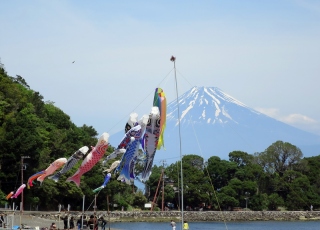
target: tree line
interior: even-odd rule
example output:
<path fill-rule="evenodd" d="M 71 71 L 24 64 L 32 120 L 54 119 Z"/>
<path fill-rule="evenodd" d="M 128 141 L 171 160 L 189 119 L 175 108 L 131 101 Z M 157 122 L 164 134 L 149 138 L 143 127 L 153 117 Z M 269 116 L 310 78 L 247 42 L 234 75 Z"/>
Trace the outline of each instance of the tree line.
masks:
<path fill-rule="evenodd" d="M 320 176 L 318 172 L 320 165 L 320 156 L 304 158 L 300 149 L 289 143 L 278 141 L 269 146 L 265 151 L 251 155 L 245 152 L 237 151 L 229 153 L 229 160 L 224 160 L 214 155 L 205 161 L 202 157 L 195 155 L 185 155 L 182 160 L 183 184 L 182 188 L 180 170 L 182 161 L 178 161 L 166 167 L 154 165 L 152 170 L 152 174 L 147 182 L 145 191 L 141 191 L 135 185 L 128 185 L 117 181 L 117 175 L 113 173 L 109 184 L 95 197 L 98 210 L 130 209 L 135 208 L 143 209 L 146 202 L 154 200 L 160 209 L 163 202 L 167 205 L 172 203 L 176 209 L 180 209 L 182 203 L 181 194 L 183 188 L 184 206 L 194 210 L 200 209 L 209 210 L 231 210 L 236 207 L 247 208 L 254 210 L 276 210 L 280 207 L 284 207 L 289 210 L 307 210 L 312 204 L 315 209 L 320 208 Z M 71 121 L 70 117 L 50 101 L 44 101 L 41 94 L 32 90 L 23 77 L 19 75 L 12 77 L 6 73 L 4 66 L 0 62 L 0 182 L 0 205 L 12 204 L 13 200 L 5 200 L 6 195 L 20 186 L 23 172 L 23 184 L 32 175 L 47 168 L 52 162 L 61 157 L 69 157 L 82 146 L 94 146 L 97 141 L 97 131 L 91 126 L 85 125 L 78 127 Z M 80 187 L 64 181 L 75 172 L 80 165 L 81 161 L 57 182 L 46 178 L 42 184 L 37 183 L 29 189 L 24 189 L 24 209 L 57 210 L 60 203 L 66 207 L 69 203 L 72 210 L 82 210 L 83 195 L 85 195 L 85 207 L 92 209 L 92 202 L 96 195 L 92 190 L 102 185 L 104 178 L 104 170 L 114 162 L 109 161 L 105 167 L 100 162 L 82 177 Z M 159 181 L 162 171 L 164 176 L 164 188 L 159 188 Z M 105 154 L 110 154 L 115 148 L 110 145 Z M 24 155 L 31 157 L 25 159 L 21 167 L 21 159 Z M 14 203 L 19 204 L 21 196 Z M 163 191 L 164 201 L 161 200 Z"/>
<path fill-rule="evenodd" d="M 58 158 L 64 157 L 68 158 L 82 146 L 96 146 L 98 132 L 91 126 L 85 125 L 78 127 L 70 121 L 70 117 L 50 101 L 44 102 L 41 94 L 32 90 L 23 77 L 19 75 L 12 77 L 7 74 L 3 65 L 1 63 L 0 68 L 0 204 L 3 208 L 7 202 L 10 206 L 14 201 L 5 199 L 6 195 L 19 188 L 22 183 L 21 178 L 25 184 L 30 176 L 45 169 Z M 73 210 L 82 208 L 83 196 L 85 194 L 85 207 L 89 207 L 96 195 L 92 190 L 102 185 L 104 180 L 103 169 L 100 163 L 96 165 L 81 178 L 81 183 L 79 188 L 73 183 L 65 182 L 66 178 L 74 174 L 81 164 L 81 160 L 72 169 L 62 176 L 57 183 L 49 179 L 45 179 L 41 185 L 36 180 L 34 185 L 30 189 L 24 188 L 24 205 L 25 209 L 52 210 L 57 210 L 60 203 L 66 208 L 69 203 Z M 125 185 L 117 181 L 114 174 L 107 187 L 100 192 L 96 199 L 97 205 L 100 209 L 107 210 L 107 195 L 110 201 L 110 208 L 115 203 L 126 208 L 139 205 L 147 201 L 141 191 L 132 193 L 138 188 Z M 105 155 L 112 153 L 115 147 L 109 146 Z M 14 203 L 19 205 L 21 197 L 17 198 Z M 31 158 L 25 158 L 21 167 L 21 158 L 27 156 Z M 107 168 L 112 164 L 108 162 Z"/>
<path fill-rule="evenodd" d="M 320 177 L 319 173 L 320 161 L 320 156 L 304 158 L 300 149 L 292 144 L 281 141 L 277 141 L 269 146 L 265 151 L 251 155 L 245 152 L 239 151 L 234 151 L 229 154 L 229 160 L 223 160 L 216 156 L 212 156 L 206 161 L 201 157 L 197 155 L 187 155 L 182 158 L 183 188 L 184 192 L 184 205 L 189 207 L 193 210 L 203 209 L 206 210 L 232 210 L 240 208 L 243 209 L 247 208 L 251 210 L 277 210 L 281 207 L 287 210 L 310 210 L 311 204 L 315 210 L 320 207 Z M 179 182 L 181 162 L 179 161 L 165 168 L 165 177 L 166 185 L 164 189 L 165 201 L 176 204 L 176 207 L 180 207 L 179 194 L 181 186 Z M 155 166 L 147 184 L 151 187 L 151 191 L 155 191 L 156 182 L 159 178 L 163 166 Z M 160 196 L 158 202 L 159 206 L 162 201 Z"/>

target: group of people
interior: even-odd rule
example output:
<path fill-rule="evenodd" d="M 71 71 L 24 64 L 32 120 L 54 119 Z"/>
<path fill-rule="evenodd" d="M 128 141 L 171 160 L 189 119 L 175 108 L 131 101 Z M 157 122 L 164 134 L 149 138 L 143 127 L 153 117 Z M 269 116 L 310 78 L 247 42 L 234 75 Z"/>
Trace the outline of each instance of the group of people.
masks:
<path fill-rule="evenodd" d="M 99 218 L 96 217 L 98 216 L 91 215 L 89 219 L 82 215 L 76 222 L 78 230 L 83 229 L 85 226 L 87 229 L 94 230 L 98 230 L 99 222 L 101 223 L 101 230 L 105 230 L 105 229 L 107 222 L 102 216 Z M 69 218 L 67 214 L 62 218 L 63 220 L 64 226 L 64 230 L 73 229 L 75 228 L 74 221 L 74 217 L 72 216 Z M 52 223 L 49 229 L 50 230 L 56 230 L 57 228 L 56 224 L 54 223 Z M 69 221 L 69 227 L 68 224 L 68 219 Z"/>
<path fill-rule="evenodd" d="M 189 230 L 189 226 L 187 221 L 184 221 L 183 226 L 183 230 Z M 170 225 L 172 226 L 172 230 L 176 230 L 176 223 L 172 220 L 171 219 Z"/>
<path fill-rule="evenodd" d="M 69 215 L 65 215 L 63 218 L 64 225 L 64 229 L 69 229 L 74 229 L 75 225 L 74 227 L 74 218 L 72 215 L 69 220 L 68 216 Z M 69 228 L 68 227 L 68 219 L 69 221 Z"/>
<path fill-rule="evenodd" d="M 107 222 L 102 216 L 100 218 L 96 218 L 98 217 L 94 215 L 91 215 L 88 221 L 85 217 L 86 216 L 81 216 L 78 220 L 77 222 L 78 230 L 82 229 L 82 222 L 85 227 L 86 225 L 88 229 L 93 230 L 98 230 L 99 222 L 101 223 L 101 230 L 105 230 L 105 229 Z"/>

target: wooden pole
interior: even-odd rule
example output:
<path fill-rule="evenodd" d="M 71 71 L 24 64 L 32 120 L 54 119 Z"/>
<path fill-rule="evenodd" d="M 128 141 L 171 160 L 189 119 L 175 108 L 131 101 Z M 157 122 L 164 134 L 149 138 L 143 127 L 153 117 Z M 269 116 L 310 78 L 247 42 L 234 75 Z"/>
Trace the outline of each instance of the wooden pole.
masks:
<path fill-rule="evenodd" d="M 162 176 L 162 211 L 164 211 L 164 179 Z M 162 169 L 162 175 L 164 175 L 164 169 Z"/>
<path fill-rule="evenodd" d="M 109 203 L 109 197 L 107 194 L 107 206 L 108 210 L 107 208 L 108 212 L 108 222 L 109 230 L 110 230 L 110 216 Z"/>
<path fill-rule="evenodd" d="M 151 211 L 153 211 L 154 203 L 155 203 L 158 192 L 158 191 L 160 184 L 163 173 L 163 170 L 160 176 L 158 184 L 154 198 L 151 208 Z"/>
<path fill-rule="evenodd" d="M 94 230 L 97 223 L 96 212 L 97 205 L 96 207 L 96 199 L 97 195 L 95 195 L 94 204 Z"/>

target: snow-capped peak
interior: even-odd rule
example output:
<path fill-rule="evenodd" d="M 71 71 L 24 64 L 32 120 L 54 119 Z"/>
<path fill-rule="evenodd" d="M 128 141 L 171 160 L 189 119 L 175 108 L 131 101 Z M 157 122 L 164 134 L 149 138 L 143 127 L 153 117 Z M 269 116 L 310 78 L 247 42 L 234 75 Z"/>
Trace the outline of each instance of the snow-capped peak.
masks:
<path fill-rule="evenodd" d="M 218 88 L 214 87 L 194 87 L 182 95 L 178 99 L 180 107 L 180 119 L 181 123 L 190 122 L 214 124 L 217 123 L 224 123 L 232 121 L 237 123 L 237 120 L 233 117 L 232 108 L 236 107 L 240 107 L 251 110 L 249 107 L 224 92 Z M 172 112 L 168 116 L 168 120 L 173 119 L 177 119 L 176 102 L 174 101 L 168 104 L 168 111 Z M 178 124 L 178 120 L 176 124 Z"/>

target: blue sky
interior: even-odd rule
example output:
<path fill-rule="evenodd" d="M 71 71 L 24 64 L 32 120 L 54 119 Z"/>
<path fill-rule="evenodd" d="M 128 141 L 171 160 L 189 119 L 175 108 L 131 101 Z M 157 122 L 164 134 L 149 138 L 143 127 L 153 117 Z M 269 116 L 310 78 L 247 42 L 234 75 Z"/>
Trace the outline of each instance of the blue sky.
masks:
<path fill-rule="evenodd" d="M 106 132 L 112 134 L 122 129 L 131 112 L 137 112 L 139 117 L 150 112 L 152 104 L 153 92 L 156 87 L 162 87 L 165 91 L 169 102 L 175 100 L 175 92 L 173 63 L 169 60 L 172 54 L 177 57 L 176 63 L 179 95 L 195 86 L 217 87 L 247 105 L 279 120 L 304 130 L 320 135 L 319 79 L 320 75 L 320 1 L 310 0 L 279 0 L 257 1 L 252 0 L 170 1 L 59 1 L 20 1 L 1 1 L 1 15 L 0 58 L 10 76 L 20 75 L 25 78 L 30 87 L 43 95 L 45 101 L 51 101 L 71 117 L 72 121 L 79 126 L 92 125 L 99 133 Z"/>

